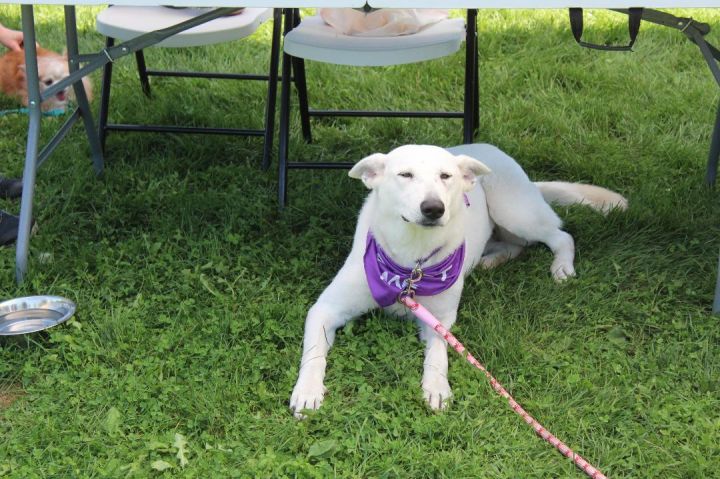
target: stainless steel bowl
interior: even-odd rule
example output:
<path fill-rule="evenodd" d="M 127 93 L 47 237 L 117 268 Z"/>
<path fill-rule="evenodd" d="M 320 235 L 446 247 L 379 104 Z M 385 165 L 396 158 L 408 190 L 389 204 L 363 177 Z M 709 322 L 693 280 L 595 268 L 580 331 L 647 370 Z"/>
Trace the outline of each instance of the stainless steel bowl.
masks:
<path fill-rule="evenodd" d="M 76 310 L 75 303 L 65 298 L 57 296 L 32 296 L 12 299 L 0 303 L 0 336 L 20 335 L 40 331 L 61 323 L 72 317 Z"/>

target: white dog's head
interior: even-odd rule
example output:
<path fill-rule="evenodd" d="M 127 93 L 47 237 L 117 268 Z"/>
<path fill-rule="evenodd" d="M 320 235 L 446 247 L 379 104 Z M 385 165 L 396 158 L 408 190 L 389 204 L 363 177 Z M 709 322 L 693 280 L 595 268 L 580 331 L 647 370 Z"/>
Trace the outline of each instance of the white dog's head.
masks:
<path fill-rule="evenodd" d="M 408 145 L 396 148 L 387 154 L 376 153 L 359 161 L 349 172 L 350 177 L 362 180 L 367 187 L 375 191 L 379 198 L 381 207 L 386 209 L 391 216 L 396 216 L 398 220 L 424 227 L 436 227 L 446 225 L 460 206 L 464 207 L 463 193 L 471 190 L 474 186 L 478 175 L 486 174 L 491 171 L 481 161 L 465 155 L 454 155 L 440 147 L 425 145 Z"/>

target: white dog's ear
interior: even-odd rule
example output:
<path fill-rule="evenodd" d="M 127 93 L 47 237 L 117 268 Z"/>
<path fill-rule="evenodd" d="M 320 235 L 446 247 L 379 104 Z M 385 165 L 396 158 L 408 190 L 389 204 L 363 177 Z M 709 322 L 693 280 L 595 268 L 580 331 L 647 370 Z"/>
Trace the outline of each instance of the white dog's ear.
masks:
<path fill-rule="evenodd" d="M 361 179 L 368 189 L 372 189 L 377 186 L 384 173 L 386 159 L 387 155 L 380 153 L 375 153 L 361 160 L 355 164 L 348 174 L 352 178 L 357 179 Z"/>
<path fill-rule="evenodd" d="M 465 191 L 471 190 L 475 185 L 477 180 L 477 176 L 491 173 L 491 170 L 484 164 L 480 161 L 467 155 L 457 155 L 456 158 L 458 166 L 463 176 Z"/>

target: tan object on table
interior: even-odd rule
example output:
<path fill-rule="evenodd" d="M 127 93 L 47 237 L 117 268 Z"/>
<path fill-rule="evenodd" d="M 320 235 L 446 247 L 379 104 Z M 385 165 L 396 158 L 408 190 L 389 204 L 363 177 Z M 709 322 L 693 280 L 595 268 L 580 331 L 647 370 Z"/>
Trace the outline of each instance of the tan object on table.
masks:
<path fill-rule="evenodd" d="M 381 9 L 368 13 L 348 8 L 321 8 L 318 13 L 324 21 L 340 33 L 347 35 L 360 36 L 396 36 L 414 34 L 428 26 L 448 18 L 449 10 L 445 9 Z"/>

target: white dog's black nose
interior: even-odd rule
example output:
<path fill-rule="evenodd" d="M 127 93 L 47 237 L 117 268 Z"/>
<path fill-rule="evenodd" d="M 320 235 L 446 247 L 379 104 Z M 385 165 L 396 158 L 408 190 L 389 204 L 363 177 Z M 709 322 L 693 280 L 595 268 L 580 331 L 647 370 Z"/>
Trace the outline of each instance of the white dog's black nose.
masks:
<path fill-rule="evenodd" d="M 445 209 L 443 202 L 438 199 L 427 199 L 422 202 L 420 206 L 421 213 L 427 218 L 433 220 L 438 219 L 443 216 Z"/>

